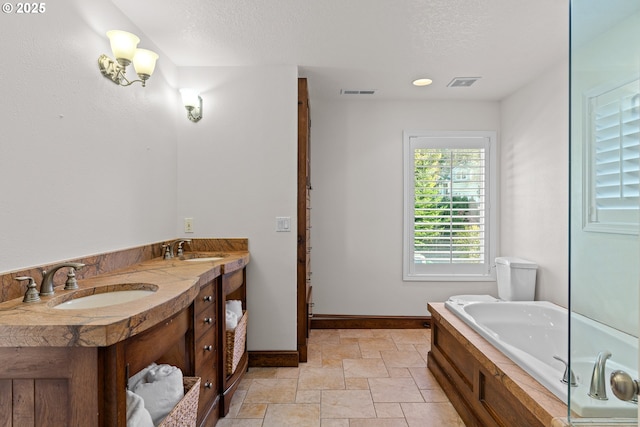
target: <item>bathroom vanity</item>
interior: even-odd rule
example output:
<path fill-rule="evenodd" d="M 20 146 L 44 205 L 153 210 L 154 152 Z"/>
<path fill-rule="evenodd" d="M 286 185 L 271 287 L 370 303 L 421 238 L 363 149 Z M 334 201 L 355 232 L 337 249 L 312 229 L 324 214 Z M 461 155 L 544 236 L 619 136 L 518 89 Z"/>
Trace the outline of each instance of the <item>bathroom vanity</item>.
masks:
<path fill-rule="evenodd" d="M 168 260 L 155 258 L 104 274 L 85 279 L 79 278 L 80 290 L 67 292 L 56 287 L 56 294 L 35 303 L 23 303 L 21 298 L 0 302 L 0 424 L 27 426 L 126 426 L 126 386 L 128 378 L 153 362 L 178 366 L 185 376 L 201 377 L 201 384 L 197 423 L 198 427 L 211 427 L 228 411 L 229 403 L 248 365 L 246 348 L 236 371 L 229 377 L 223 368 L 225 359 L 225 327 L 224 304 L 227 299 L 239 299 L 246 309 L 246 265 L 250 258 L 247 250 L 214 254 L 219 259 L 190 262 L 179 258 Z M 57 309 L 62 303 L 82 295 L 107 293 L 139 288 L 152 289 L 149 295 L 136 300 L 92 309 Z M 203 257 L 212 254 L 202 251 L 196 256 Z M 57 284 L 61 284 L 60 275 L 56 279 Z"/>

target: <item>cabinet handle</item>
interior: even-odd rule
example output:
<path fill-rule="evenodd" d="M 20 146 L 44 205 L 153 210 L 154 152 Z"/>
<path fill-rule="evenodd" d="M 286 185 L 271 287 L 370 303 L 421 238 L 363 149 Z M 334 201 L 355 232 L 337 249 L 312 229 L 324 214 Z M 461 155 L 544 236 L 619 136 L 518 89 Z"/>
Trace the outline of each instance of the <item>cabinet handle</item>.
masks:
<path fill-rule="evenodd" d="M 203 299 L 203 301 L 207 302 L 211 302 L 212 300 L 212 296 L 208 295 L 209 296 L 204 296 Z"/>
<path fill-rule="evenodd" d="M 213 320 L 212 319 L 211 317 L 208 317 L 204 318 L 204 323 L 209 324 L 211 324 Z"/>
<path fill-rule="evenodd" d="M 205 388 L 210 389 L 212 388 L 213 384 L 211 382 L 207 381 L 204 385 Z"/>
<path fill-rule="evenodd" d="M 212 351 L 213 348 L 212 345 L 205 345 L 204 348 L 205 351 Z"/>

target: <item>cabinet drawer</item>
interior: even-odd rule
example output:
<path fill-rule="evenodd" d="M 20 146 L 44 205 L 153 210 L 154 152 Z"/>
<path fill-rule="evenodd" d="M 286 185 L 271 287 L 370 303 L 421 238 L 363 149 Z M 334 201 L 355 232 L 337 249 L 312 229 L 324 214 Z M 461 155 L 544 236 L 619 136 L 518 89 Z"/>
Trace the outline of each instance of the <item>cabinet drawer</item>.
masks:
<path fill-rule="evenodd" d="M 216 321 L 215 316 L 213 310 L 210 311 L 206 310 L 194 315 L 194 335 L 196 340 L 198 340 L 208 332 L 215 330 Z M 215 345 L 215 340 L 211 338 L 212 343 Z"/>
<path fill-rule="evenodd" d="M 195 375 L 201 377 L 201 390 L 199 408 L 204 408 L 211 404 L 215 399 L 218 393 L 219 385 L 217 379 L 217 349 L 214 342 L 213 343 L 209 335 L 205 335 L 204 337 L 196 341 L 195 348 Z M 215 334 L 210 335 L 215 337 Z"/>
<path fill-rule="evenodd" d="M 206 285 L 202 287 L 199 293 L 194 302 L 194 313 L 200 313 L 201 311 L 209 309 L 213 311 L 215 306 L 216 299 L 215 290 L 213 282 L 211 282 Z"/>

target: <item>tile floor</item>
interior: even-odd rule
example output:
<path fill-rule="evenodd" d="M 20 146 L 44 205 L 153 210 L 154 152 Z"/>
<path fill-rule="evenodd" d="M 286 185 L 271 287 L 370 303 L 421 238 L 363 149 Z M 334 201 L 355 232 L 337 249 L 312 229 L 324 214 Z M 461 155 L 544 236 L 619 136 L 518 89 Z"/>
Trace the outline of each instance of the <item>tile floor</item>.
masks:
<path fill-rule="evenodd" d="M 232 400 L 229 414 L 217 422 L 217 427 L 464 427 L 464 424 L 425 365 L 430 345 L 430 330 L 408 329 L 404 330 L 312 330 L 309 343 L 309 361 L 295 368 L 251 368 L 242 381 Z"/>

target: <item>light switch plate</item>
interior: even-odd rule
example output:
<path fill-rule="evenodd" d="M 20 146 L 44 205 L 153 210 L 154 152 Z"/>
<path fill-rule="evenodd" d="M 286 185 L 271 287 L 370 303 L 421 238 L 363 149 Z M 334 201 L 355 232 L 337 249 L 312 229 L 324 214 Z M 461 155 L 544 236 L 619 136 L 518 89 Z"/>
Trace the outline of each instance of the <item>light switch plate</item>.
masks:
<path fill-rule="evenodd" d="M 194 232 L 193 223 L 193 218 L 184 218 L 184 232 L 187 233 L 192 233 Z"/>
<path fill-rule="evenodd" d="M 291 217 L 276 217 L 276 232 L 290 232 L 291 230 Z"/>

